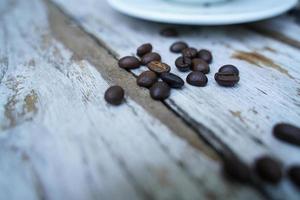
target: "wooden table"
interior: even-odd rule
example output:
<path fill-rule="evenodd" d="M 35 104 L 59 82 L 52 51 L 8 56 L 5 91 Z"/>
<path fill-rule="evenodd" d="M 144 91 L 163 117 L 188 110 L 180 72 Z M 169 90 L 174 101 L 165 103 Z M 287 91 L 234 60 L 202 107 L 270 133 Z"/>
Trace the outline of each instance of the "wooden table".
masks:
<path fill-rule="evenodd" d="M 181 199 L 193 200 L 204 199 L 300 199 L 300 193 L 285 176 L 280 185 L 272 185 L 259 181 L 253 186 L 235 183 L 224 178 L 221 169 L 222 156 L 235 155 L 251 166 L 257 157 L 267 154 L 281 160 L 286 168 L 293 164 L 300 164 L 300 148 L 276 140 L 272 135 L 272 127 L 279 122 L 285 122 L 300 126 L 300 37 L 299 12 L 254 24 L 236 26 L 216 27 L 174 26 L 180 33 L 179 38 L 164 38 L 158 32 L 167 25 L 138 20 L 120 14 L 112 10 L 104 0 L 0 0 L 0 200 L 64 199 L 80 200 L 99 199 L 103 200 L 166 199 L 174 200 Z M 164 102 L 152 101 L 147 90 L 136 86 L 135 78 L 144 68 L 128 72 L 117 67 L 117 59 L 122 56 L 134 54 L 136 47 L 145 42 L 151 42 L 157 52 L 161 53 L 164 61 L 172 65 L 172 71 L 186 77 L 186 73 L 179 73 L 173 65 L 176 55 L 169 52 L 169 45 L 178 40 L 184 40 L 194 47 L 211 49 L 214 56 L 208 85 L 202 89 L 186 85 L 183 90 L 173 90 L 170 98 Z M 237 65 L 241 73 L 241 82 L 235 88 L 221 88 L 213 79 L 214 74 L 221 65 L 230 63 Z M 121 85 L 126 91 L 126 102 L 120 107 L 109 106 L 103 99 L 104 91 L 112 84 Z"/>

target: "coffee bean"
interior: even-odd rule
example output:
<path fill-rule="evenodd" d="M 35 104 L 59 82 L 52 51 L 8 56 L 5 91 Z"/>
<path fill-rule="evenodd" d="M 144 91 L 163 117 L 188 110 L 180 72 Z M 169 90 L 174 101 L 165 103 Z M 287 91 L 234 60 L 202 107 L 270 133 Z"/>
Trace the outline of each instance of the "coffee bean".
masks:
<path fill-rule="evenodd" d="M 165 63 L 163 63 L 159 61 L 151 61 L 151 62 L 147 64 L 147 67 L 152 71 L 158 74 L 160 74 L 164 72 L 169 72 L 171 70 L 170 66 Z"/>
<path fill-rule="evenodd" d="M 219 72 L 224 73 L 232 73 L 238 75 L 239 75 L 239 70 L 233 65 L 226 65 L 222 66 L 219 70 Z"/>
<path fill-rule="evenodd" d="M 160 78 L 165 82 L 172 88 L 180 88 L 184 85 L 184 81 L 178 76 L 172 73 L 169 73 L 165 72 L 160 75 Z"/>
<path fill-rule="evenodd" d="M 170 48 L 170 51 L 176 53 L 181 53 L 184 49 L 188 48 L 188 47 L 187 43 L 180 41 L 173 43 Z"/>
<path fill-rule="evenodd" d="M 158 53 L 152 52 L 150 53 L 148 53 L 143 56 L 141 60 L 141 63 L 144 65 L 146 65 L 152 61 L 161 61 L 161 57 Z"/>
<path fill-rule="evenodd" d="M 199 58 L 194 58 L 192 61 L 192 65 L 191 70 L 194 71 L 199 71 L 205 74 L 209 73 L 210 69 L 209 65 L 203 60 Z"/>
<path fill-rule="evenodd" d="M 225 157 L 223 161 L 223 171 L 227 177 L 233 180 L 245 183 L 250 182 L 252 173 L 250 168 L 245 164 L 235 157 Z"/>
<path fill-rule="evenodd" d="M 176 29 L 171 27 L 165 27 L 167 28 L 163 28 L 160 32 L 160 36 L 161 35 L 165 37 L 177 37 L 178 35 L 178 33 Z"/>
<path fill-rule="evenodd" d="M 284 123 L 280 123 L 275 126 L 273 130 L 273 135 L 278 139 L 286 142 L 291 144 L 300 146 L 300 128 L 297 127 L 290 124 Z"/>
<path fill-rule="evenodd" d="M 197 55 L 197 50 L 195 48 L 189 47 L 190 48 L 185 48 L 182 52 L 183 57 L 186 57 L 191 58 L 191 59 L 196 57 Z"/>
<path fill-rule="evenodd" d="M 279 182 L 282 178 L 282 166 L 280 162 L 272 158 L 267 156 L 265 156 L 258 158 L 255 162 L 255 170 L 259 177 L 265 181 L 268 182 L 275 184 Z"/>
<path fill-rule="evenodd" d="M 209 65 L 212 61 L 213 57 L 210 51 L 206 50 L 207 49 L 203 49 L 199 51 L 197 55 L 197 57 L 202 59 L 208 63 Z"/>
<path fill-rule="evenodd" d="M 129 69 L 134 69 L 140 67 L 140 62 L 136 57 L 132 56 L 126 56 L 122 58 L 118 61 L 118 64 L 120 68 Z"/>
<path fill-rule="evenodd" d="M 205 86 L 207 84 L 208 80 L 205 74 L 201 72 L 197 71 L 193 72 L 192 72 L 187 76 L 186 81 L 191 85 L 201 87 Z"/>
<path fill-rule="evenodd" d="M 137 48 L 137 52 L 136 54 L 140 57 L 144 56 L 146 54 L 151 52 L 153 48 L 151 44 L 150 43 L 146 43 Z"/>
<path fill-rule="evenodd" d="M 152 86 L 156 81 L 157 83 L 158 77 L 155 72 L 150 71 L 146 71 L 142 73 L 138 76 L 137 81 L 137 83 L 139 86 L 148 88 Z"/>
<path fill-rule="evenodd" d="M 238 83 L 240 79 L 239 76 L 233 73 L 225 73 L 219 72 L 217 73 L 216 73 L 214 78 L 215 78 L 216 81 L 219 85 L 227 87 L 231 87 Z"/>
<path fill-rule="evenodd" d="M 122 87 L 118 86 L 112 86 L 106 90 L 104 97 L 107 102 L 113 105 L 117 105 L 121 104 L 124 98 L 124 91 Z"/>
<path fill-rule="evenodd" d="M 300 188 L 300 167 L 299 165 L 297 166 L 293 166 L 288 169 L 288 175 L 290 179 L 294 184 Z"/>
<path fill-rule="evenodd" d="M 187 57 L 181 57 L 183 56 L 179 57 L 178 57 L 175 62 L 175 65 L 179 71 L 186 72 L 184 71 L 189 71 L 192 64 L 192 60 L 191 59 Z"/>
<path fill-rule="evenodd" d="M 161 82 L 156 82 L 150 89 L 150 94 L 153 99 L 158 100 L 163 100 L 167 99 L 170 95 L 170 88 L 167 83 Z"/>

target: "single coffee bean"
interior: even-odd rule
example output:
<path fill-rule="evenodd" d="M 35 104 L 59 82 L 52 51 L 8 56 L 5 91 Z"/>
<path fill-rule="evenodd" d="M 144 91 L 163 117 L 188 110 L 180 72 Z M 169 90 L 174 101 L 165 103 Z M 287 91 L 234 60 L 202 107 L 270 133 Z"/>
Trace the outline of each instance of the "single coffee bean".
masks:
<path fill-rule="evenodd" d="M 137 52 L 136 54 L 140 57 L 144 56 L 146 54 L 151 52 L 153 48 L 151 44 L 150 43 L 146 43 L 137 48 Z"/>
<path fill-rule="evenodd" d="M 152 71 L 158 74 L 160 74 L 164 72 L 169 72 L 171 70 L 170 66 L 165 63 L 163 63 L 159 61 L 151 61 L 151 62 L 147 64 L 147 67 Z"/>
<path fill-rule="evenodd" d="M 228 87 L 232 87 L 239 82 L 240 79 L 239 76 L 233 73 L 225 73 L 219 72 L 215 74 L 215 77 L 214 77 L 217 83 L 222 86 Z"/>
<path fill-rule="evenodd" d="M 239 70 L 233 65 L 225 65 L 221 67 L 218 72 L 225 73 L 230 73 L 230 74 L 232 73 L 238 75 L 239 75 Z"/>
<path fill-rule="evenodd" d="M 161 61 L 161 57 L 158 53 L 152 52 L 150 53 L 148 53 L 143 56 L 141 60 L 141 63 L 144 65 L 146 65 L 152 61 Z"/>
<path fill-rule="evenodd" d="M 273 130 L 273 135 L 278 139 L 291 144 L 300 146 L 300 128 L 294 126 L 290 124 L 284 123 L 280 123 L 275 126 Z"/>
<path fill-rule="evenodd" d="M 138 76 L 137 81 L 137 83 L 139 86 L 148 88 L 152 86 L 156 81 L 157 83 L 158 77 L 153 71 L 146 71 L 142 73 Z"/>
<path fill-rule="evenodd" d="M 121 104 L 124 98 L 124 91 L 122 87 L 118 86 L 112 86 L 106 90 L 104 97 L 107 102 L 113 105 L 117 105 Z"/>
<path fill-rule="evenodd" d="M 170 48 L 170 51 L 174 53 L 181 53 L 184 49 L 188 48 L 188 47 L 187 43 L 180 41 L 173 43 Z"/>
<path fill-rule="evenodd" d="M 179 88 L 183 87 L 184 83 L 184 81 L 178 76 L 172 73 L 169 73 L 165 72 L 160 75 L 160 78 L 165 82 L 172 88 Z"/>
<path fill-rule="evenodd" d="M 139 68 L 140 66 L 140 62 L 136 57 L 132 56 L 126 56 L 122 58 L 118 61 L 118 64 L 120 68 L 128 69 L 132 69 Z"/>
<path fill-rule="evenodd" d="M 201 87 L 205 86 L 207 84 L 208 80 L 205 74 L 201 72 L 197 71 L 193 72 L 192 72 L 187 76 L 186 81 L 191 85 Z"/>
<path fill-rule="evenodd" d="M 279 182 L 282 178 L 283 174 L 282 173 L 282 166 L 280 162 L 272 158 L 267 156 L 265 156 L 258 158 L 255 162 L 255 170 L 259 177 L 265 181 L 268 182 L 275 184 Z"/>
<path fill-rule="evenodd" d="M 300 167 L 299 165 L 297 166 L 293 166 L 288 169 L 288 175 L 290 179 L 294 184 L 300 188 Z"/>
<path fill-rule="evenodd" d="M 158 100 L 163 100 L 167 99 L 170 95 L 170 90 L 171 90 L 169 86 L 165 83 L 160 81 L 161 82 L 156 82 L 150 89 L 150 94 L 153 99 Z"/>
<path fill-rule="evenodd" d="M 197 57 L 202 59 L 208 63 L 209 64 L 212 62 L 213 58 L 213 57 L 210 51 L 206 50 L 207 49 L 203 49 L 199 51 L 197 55 Z"/>
<path fill-rule="evenodd" d="M 195 48 L 189 47 L 190 48 L 185 48 L 182 52 L 183 57 L 186 57 L 191 58 L 191 59 L 196 57 L 197 55 L 197 50 Z"/>
<path fill-rule="evenodd" d="M 235 157 L 225 157 L 223 161 L 223 171 L 227 177 L 235 181 L 241 182 L 245 183 L 250 182 L 252 173 L 250 168 L 245 164 Z"/>
<path fill-rule="evenodd" d="M 183 56 L 179 57 L 178 57 L 175 62 L 175 65 L 179 71 L 186 72 L 184 71 L 189 71 L 192 64 L 192 60 L 191 59 L 187 57 L 181 57 Z"/>
<path fill-rule="evenodd" d="M 161 29 L 160 34 L 161 35 L 165 37 L 177 37 L 178 35 L 178 33 L 176 29 L 171 27 L 168 27 Z"/>
<path fill-rule="evenodd" d="M 199 58 L 194 58 L 192 61 L 192 65 L 191 70 L 194 71 L 199 71 L 205 74 L 208 74 L 210 72 L 210 68 L 208 64 L 203 60 Z"/>

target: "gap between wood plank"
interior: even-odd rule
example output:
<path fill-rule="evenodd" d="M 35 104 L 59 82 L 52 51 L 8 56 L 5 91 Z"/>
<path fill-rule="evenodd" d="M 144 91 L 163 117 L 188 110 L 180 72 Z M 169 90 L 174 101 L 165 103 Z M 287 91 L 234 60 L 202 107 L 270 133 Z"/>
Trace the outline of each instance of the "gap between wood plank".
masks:
<path fill-rule="evenodd" d="M 74 53 L 73 58 L 75 60 L 80 60 L 84 59 L 92 63 L 103 77 L 105 79 L 112 84 L 121 85 L 129 96 L 151 114 L 172 130 L 177 135 L 185 139 L 194 147 L 201 151 L 214 160 L 220 160 L 219 156 L 217 155 L 215 151 L 199 138 L 199 134 L 192 128 L 187 125 L 184 120 L 174 113 L 174 111 L 168 109 L 162 102 L 154 101 L 150 98 L 148 90 L 137 86 L 135 77 L 134 77 L 129 73 L 124 70 L 119 68 L 117 65 L 116 53 L 106 47 L 102 41 L 100 41 L 84 31 L 80 26 L 74 24 L 73 20 L 67 15 L 54 3 L 48 0 L 49 1 L 45 1 L 48 8 L 48 16 L 51 30 L 56 38 Z"/>

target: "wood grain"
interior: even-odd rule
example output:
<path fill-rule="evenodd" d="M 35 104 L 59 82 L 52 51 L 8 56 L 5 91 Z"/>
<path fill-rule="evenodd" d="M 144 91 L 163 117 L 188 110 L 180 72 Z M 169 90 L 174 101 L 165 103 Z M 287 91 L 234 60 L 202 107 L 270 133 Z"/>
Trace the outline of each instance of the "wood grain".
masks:
<path fill-rule="evenodd" d="M 300 74 L 298 68 L 300 63 L 298 50 L 288 45 L 250 30 L 238 26 L 224 27 L 207 27 L 175 26 L 180 32 L 180 38 L 164 38 L 159 35 L 159 30 L 167 25 L 137 20 L 120 14 L 112 10 L 105 1 L 87 0 L 83 6 L 78 6 L 81 1 L 71 1 L 53 0 L 59 6 L 88 32 L 105 45 L 118 56 L 122 56 L 134 54 L 136 47 L 145 42 L 151 42 L 157 51 L 161 53 L 165 62 L 172 64 L 177 56 L 169 52 L 169 47 L 175 40 L 183 40 L 198 48 L 206 48 L 212 50 L 215 58 L 211 66 L 212 72 L 208 77 L 210 83 L 204 88 L 196 88 L 188 85 L 182 90 L 174 90 L 170 99 L 164 103 L 178 113 L 183 119 L 195 129 L 219 151 L 224 152 L 232 151 L 251 165 L 255 158 L 263 154 L 271 154 L 284 162 L 286 166 L 300 162 L 299 149 L 275 140 L 272 136 L 272 127 L 279 122 L 287 122 L 296 125 L 300 123 L 300 105 L 299 86 Z M 241 72 L 241 81 L 235 88 L 223 88 L 217 85 L 213 79 L 213 75 L 222 64 L 236 64 Z M 277 192 L 273 193 L 273 197 L 295 199 L 299 199 L 299 193 L 293 189 L 288 181 L 284 181 L 280 186 L 276 187 Z M 146 68 L 132 71 L 136 76 Z M 186 74 L 179 73 L 182 78 L 186 78 Z M 172 71 L 179 74 L 173 65 Z"/>
<path fill-rule="evenodd" d="M 144 109 L 129 97 L 121 107 L 110 106 L 103 99 L 104 92 L 109 85 L 92 64 L 69 50 L 54 36 L 49 24 L 47 6 L 39 0 L 26 1 L 18 0 L 13 1 L 5 0 L 0 2 L 7 7 L 11 5 L 8 12 L 2 14 L 0 22 L 0 46 L 1 68 L 0 101 L 0 199 L 20 200 L 51 199 L 169 199 L 263 199 L 257 192 L 245 186 L 233 184 L 222 178 L 218 163 L 191 146 L 184 140 L 174 134 L 161 122 L 147 113 Z M 67 18 L 61 18 L 62 24 L 74 26 Z M 68 32 L 79 38 L 88 36 Z"/>

